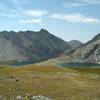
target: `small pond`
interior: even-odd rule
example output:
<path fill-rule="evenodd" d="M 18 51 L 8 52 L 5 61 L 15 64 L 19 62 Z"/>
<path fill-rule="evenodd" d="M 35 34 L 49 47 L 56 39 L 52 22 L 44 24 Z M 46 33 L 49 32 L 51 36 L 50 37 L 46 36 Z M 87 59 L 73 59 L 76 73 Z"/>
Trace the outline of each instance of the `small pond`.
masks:
<path fill-rule="evenodd" d="M 10 65 L 12 66 L 16 66 L 16 67 L 24 65 L 33 64 L 35 62 L 29 61 L 25 61 L 23 62 L 17 62 L 13 64 Z"/>
<path fill-rule="evenodd" d="M 89 67 L 100 67 L 100 64 L 96 63 L 84 63 L 74 62 L 71 62 L 67 63 L 60 64 L 57 66 L 64 67 L 70 67 L 68 68 L 72 67 L 76 67 L 74 68 L 81 67 L 83 68 L 86 67 L 84 68 Z"/>

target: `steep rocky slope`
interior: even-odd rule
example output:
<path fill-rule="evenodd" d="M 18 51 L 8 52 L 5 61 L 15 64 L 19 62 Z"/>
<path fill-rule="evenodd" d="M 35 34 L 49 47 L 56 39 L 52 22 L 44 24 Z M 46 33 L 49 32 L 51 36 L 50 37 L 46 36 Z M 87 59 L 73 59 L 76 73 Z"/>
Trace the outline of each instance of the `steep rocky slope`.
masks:
<path fill-rule="evenodd" d="M 70 59 L 68 60 L 76 61 L 77 63 L 77 61 L 92 62 L 100 62 L 100 34 L 99 34 L 96 36 L 91 40 L 82 46 L 70 52 L 66 55 L 64 56 L 70 56 L 68 58 Z"/>
<path fill-rule="evenodd" d="M 28 31 L 12 32 L 14 31 L 8 32 L 6 31 L 0 32 L 0 62 L 12 62 L 14 61 L 21 62 L 25 61 L 34 62 L 34 63 L 46 60 L 50 58 L 57 57 L 63 52 L 67 49 L 68 50 L 70 50 L 70 45 L 69 47 L 68 43 L 61 39 L 51 34 L 47 31 L 43 29 L 41 29 L 41 30 L 37 32 L 32 31 Z"/>

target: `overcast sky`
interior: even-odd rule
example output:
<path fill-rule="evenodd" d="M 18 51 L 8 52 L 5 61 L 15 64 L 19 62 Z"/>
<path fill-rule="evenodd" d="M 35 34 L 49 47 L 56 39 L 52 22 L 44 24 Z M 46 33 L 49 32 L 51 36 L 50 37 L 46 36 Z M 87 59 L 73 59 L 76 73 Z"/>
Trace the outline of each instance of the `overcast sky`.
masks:
<path fill-rule="evenodd" d="M 1 0 L 0 3 L 0 31 L 6 30 L 8 31 L 12 30 L 15 31 L 32 30 L 34 31 L 39 30 L 42 28 L 46 29 L 47 30 L 55 35 L 60 37 L 67 41 L 74 40 L 72 39 L 83 41 L 81 42 L 85 42 L 87 41 L 93 37 L 98 33 L 100 32 L 100 0 Z"/>

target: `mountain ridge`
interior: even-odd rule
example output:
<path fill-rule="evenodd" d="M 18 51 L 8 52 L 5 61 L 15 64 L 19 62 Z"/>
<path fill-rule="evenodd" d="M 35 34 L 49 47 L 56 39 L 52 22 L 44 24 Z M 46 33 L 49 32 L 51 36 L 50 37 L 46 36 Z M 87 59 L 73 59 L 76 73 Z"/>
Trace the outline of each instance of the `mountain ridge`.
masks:
<path fill-rule="evenodd" d="M 50 33 L 47 30 L 43 29 L 39 30 L 41 31 L 28 31 L 30 30 L 24 31 L 15 32 L 13 31 L 6 31 L 0 32 L 0 60 L 1 62 L 6 61 L 4 62 L 12 61 L 10 62 L 15 61 L 13 62 L 17 61 L 19 62 L 26 61 L 32 61 L 34 63 L 43 61 L 48 59 L 51 58 L 57 57 L 66 50 L 70 50 L 70 48 L 69 44 L 65 41 Z"/>

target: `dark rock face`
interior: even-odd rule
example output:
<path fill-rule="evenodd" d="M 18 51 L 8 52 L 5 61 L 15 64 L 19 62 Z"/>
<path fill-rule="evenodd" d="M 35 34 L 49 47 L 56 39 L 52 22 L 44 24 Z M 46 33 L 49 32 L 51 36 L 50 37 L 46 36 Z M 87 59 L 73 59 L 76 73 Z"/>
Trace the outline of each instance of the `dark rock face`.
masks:
<path fill-rule="evenodd" d="M 70 45 L 69 47 L 68 43 L 61 39 L 51 34 L 47 31 L 43 29 L 39 30 L 41 31 L 35 32 L 31 31 L 27 31 L 13 32 L 14 31 L 8 32 L 6 31 L 0 32 L 0 61 L 5 61 L 7 62 L 12 61 L 16 61 L 20 62 L 25 61 L 31 61 L 35 63 L 38 62 L 46 60 L 50 58 L 58 57 L 58 56 L 66 50 L 70 50 Z"/>

